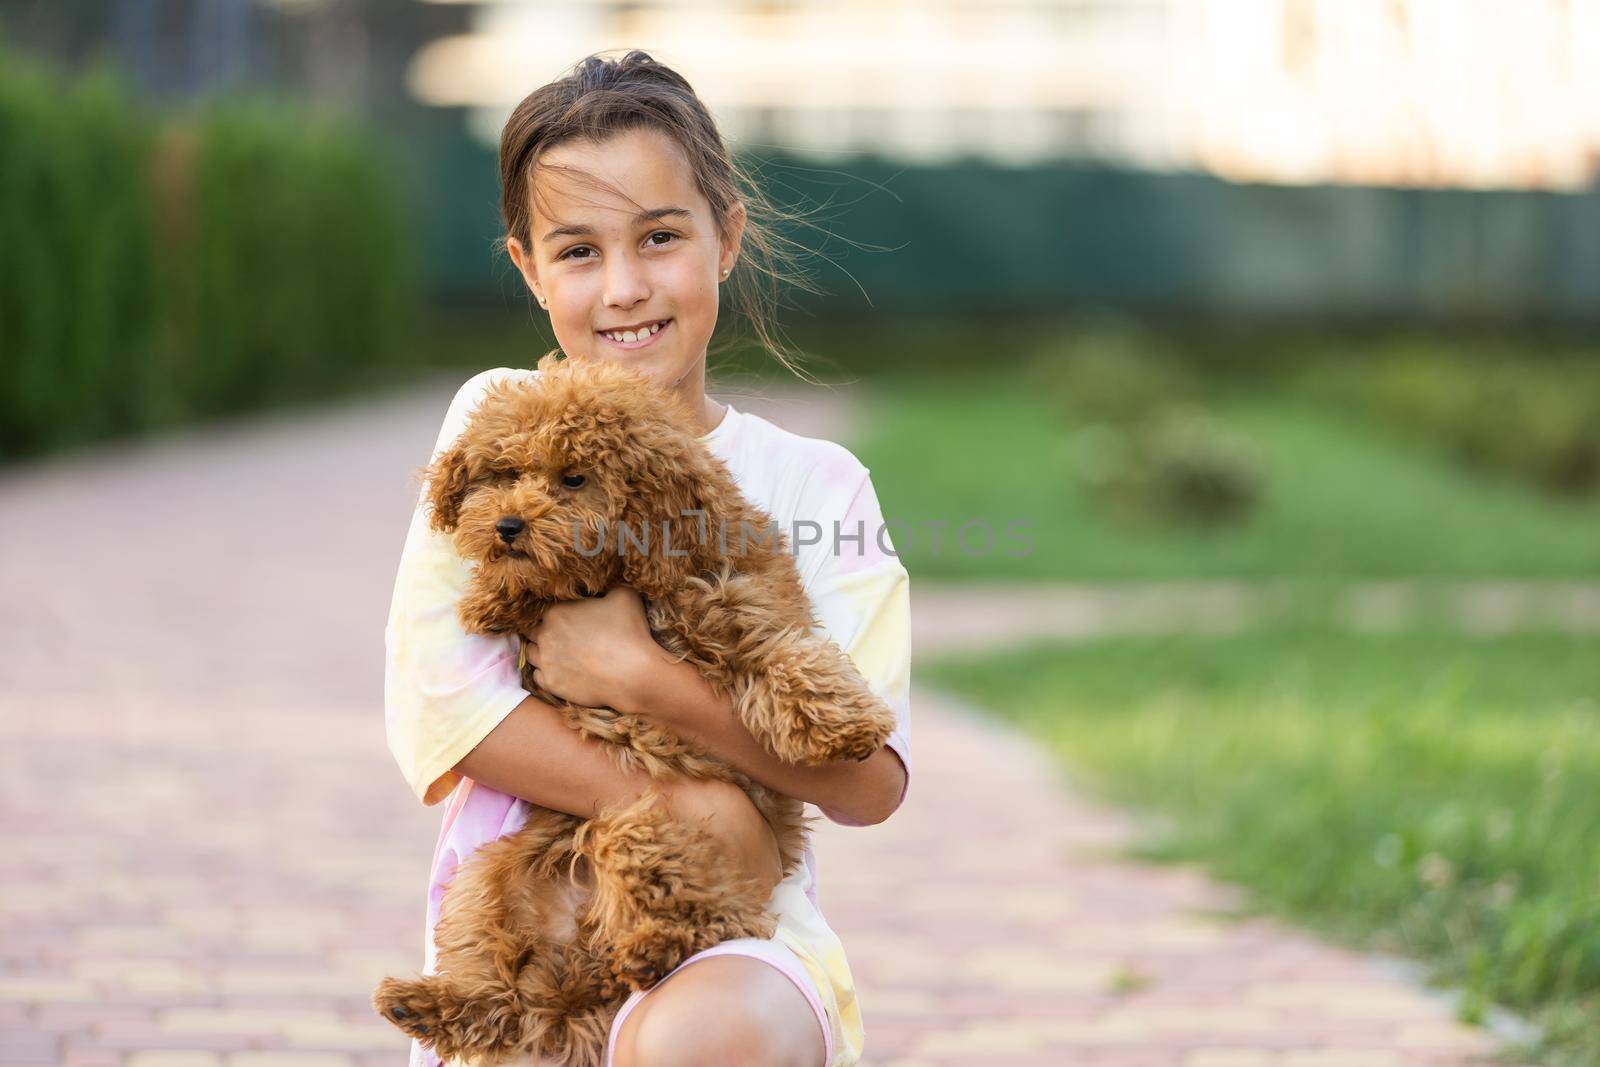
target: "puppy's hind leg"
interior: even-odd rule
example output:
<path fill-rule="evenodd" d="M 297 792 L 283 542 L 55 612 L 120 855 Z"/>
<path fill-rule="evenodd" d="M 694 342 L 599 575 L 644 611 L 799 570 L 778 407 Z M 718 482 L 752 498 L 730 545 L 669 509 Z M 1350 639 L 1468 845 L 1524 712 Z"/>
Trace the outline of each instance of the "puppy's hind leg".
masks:
<path fill-rule="evenodd" d="M 445 896 L 434 933 L 439 973 L 406 980 L 388 978 L 378 986 L 372 1001 L 379 1014 L 447 1059 L 465 1054 L 489 1064 L 534 1047 L 538 1035 L 526 1025 L 527 1011 L 520 992 L 523 972 L 542 962 L 548 966 L 556 948 L 543 936 L 546 926 L 571 924 L 573 909 L 565 900 L 573 891 L 556 874 L 571 855 L 570 830 L 578 822 L 574 817 L 542 810 L 533 811 L 523 829 L 486 845 L 458 869 Z"/>
<path fill-rule="evenodd" d="M 514 1022 L 509 1013 L 494 1003 L 479 990 L 472 996 L 448 975 L 423 975 L 413 979 L 385 978 L 377 988 L 371 1002 L 378 1013 L 447 1061 L 465 1054 L 509 1053 L 507 1025 Z"/>
<path fill-rule="evenodd" d="M 567 1067 L 601 1067 L 610 1023 L 626 993 L 615 991 L 605 967 L 582 945 L 560 945 L 523 967 L 512 983 L 490 987 L 441 975 L 424 975 L 412 980 L 384 979 L 373 996 L 374 1007 L 394 1024 L 435 1051 L 445 1061 L 465 1056 L 482 1065 L 519 1061 L 533 1054 L 553 1058 Z"/>
<path fill-rule="evenodd" d="M 648 988 L 693 953 L 734 937 L 771 937 L 776 922 L 765 906 L 770 895 L 741 871 L 710 834 L 673 817 L 658 794 L 651 792 L 632 803 L 608 809 L 577 830 L 576 847 L 591 860 L 596 885 L 584 921 L 597 952 L 609 956 L 610 969 L 621 984 L 636 991 Z"/>
<path fill-rule="evenodd" d="M 597 958 L 586 943 L 563 945 L 559 953 L 523 970 L 517 982 L 521 1018 L 526 1036 L 526 1050 L 567 1067 L 603 1067 L 606 1044 L 613 1019 L 627 995 L 611 978 L 608 967 Z"/>

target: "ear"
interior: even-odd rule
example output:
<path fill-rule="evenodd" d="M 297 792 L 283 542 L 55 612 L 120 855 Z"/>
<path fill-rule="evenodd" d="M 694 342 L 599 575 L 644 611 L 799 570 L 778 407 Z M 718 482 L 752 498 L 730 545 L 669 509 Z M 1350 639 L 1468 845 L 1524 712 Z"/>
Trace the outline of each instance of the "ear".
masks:
<path fill-rule="evenodd" d="M 623 457 L 625 469 L 630 470 L 632 494 L 623 508 L 624 531 L 619 529 L 610 549 L 621 553 L 623 581 L 648 598 L 662 596 L 693 578 L 715 569 L 723 556 L 718 534 L 732 509 L 730 494 L 736 492 L 730 477 L 698 444 L 678 429 L 649 423 L 631 435 Z"/>
<path fill-rule="evenodd" d="M 525 247 L 516 237 L 508 237 L 506 241 L 507 252 L 524 281 L 531 295 L 543 305 L 544 299 L 538 279 L 536 261 L 532 249 Z"/>
<path fill-rule="evenodd" d="M 454 531 L 459 522 L 460 506 L 470 479 L 465 449 L 456 445 L 437 456 L 425 470 L 426 494 L 430 509 L 430 526 L 437 531 L 447 533 Z"/>

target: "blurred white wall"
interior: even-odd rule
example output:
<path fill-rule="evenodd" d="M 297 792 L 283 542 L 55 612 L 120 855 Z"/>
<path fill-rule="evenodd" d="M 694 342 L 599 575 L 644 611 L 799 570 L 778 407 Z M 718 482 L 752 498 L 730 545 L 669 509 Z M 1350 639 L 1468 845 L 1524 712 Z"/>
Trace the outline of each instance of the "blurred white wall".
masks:
<path fill-rule="evenodd" d="M 1092 159 L 1160 170 L 1195 169 L 1242 181 L 1570 189 L 1591 185 L 1600 171 L 1600 0 L 766 0 L 663 0 L 625 4 L 595 0 L 500 0 L 477 5 L 471 33 L 436 40 L 417 54 L 408 75 L 412 90 L 422 102 L 472 108 L 474 129 L 491 142 L 515 101 L 591 52 L 642 48 L 682 72 L 704 97 L 734 145 L 777 146 L 824 159 L 865 152 L 922 163 L 973 157 L 1020 165 L 1051 159 Z"/>

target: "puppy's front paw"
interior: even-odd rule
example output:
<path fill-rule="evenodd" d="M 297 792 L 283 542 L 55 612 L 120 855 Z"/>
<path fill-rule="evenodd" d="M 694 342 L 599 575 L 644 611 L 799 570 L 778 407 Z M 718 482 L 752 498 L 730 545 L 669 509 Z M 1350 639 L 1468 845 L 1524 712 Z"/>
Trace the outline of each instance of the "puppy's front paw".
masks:
<path fill-rule="evenodd" d="M 894 716 L 885 709 L 850 718 L 831 739 L 834 753 L 832 759 L 864 761 L 884 745 L 895 726 Z"/>
<path fill-rule="evenodd" d="M 866 711 L 823 724 L 808 723 L 804 728 L 774 735 L 769 742 L 772 753 L 785 762 L 814 766 L 849 760 L 865 760 L 882 747 L 895 725 L 893 715 L 885 709 Z"/>
<path fill-rule="evenodd" d="M 372 1003 L 377 1013 L 407 1034 L 431 1047 L 439 1032 L 438 1004 L 426 978 L 403 980 L 390 977 L 383 980 L 374 992 Z"/>

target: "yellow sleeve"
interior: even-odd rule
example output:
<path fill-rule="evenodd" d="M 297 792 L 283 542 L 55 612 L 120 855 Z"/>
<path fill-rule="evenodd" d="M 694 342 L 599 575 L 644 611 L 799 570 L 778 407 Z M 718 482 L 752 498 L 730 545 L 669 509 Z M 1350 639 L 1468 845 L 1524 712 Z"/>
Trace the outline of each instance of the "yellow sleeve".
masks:
<path fill-rule="evenodd" d="M 886 743 L 900 758 L 906 770 L 906 783 L 896 807 L 904 801 L 911 775 L 910 718 L 911 626 L 909 576 L 895 553 L 870 479 L 864 467 L 846 505 L 821 508 L 827 514 L 821 557 L 810 563 L 801 560 L 802 572 L 810 574 L 806 588 L 821 627 L 848 655 L 870 687 L 893 710 L 898 724 Z M 818 807 L 827 818 L 842 825 L 860 825 L 839 813 Z"/>
<path fill-rule="evenodd" d="M 471 574 L 471 564 L 456 554 L 448 535 L 431 530 L 424 504 L 419 497 L 401 555 L 385 631 L 384 697 L 387 744 L 409 785 L 424 804 L 435 804 L 449 794 L 461 777 L 452 768 L 527 697 L 517 668 L 518 644 L 516 636 L 467 634 L 459 623 L 455 608 Z M 518 372 L 502 368 L 476 375 L 459 390 L 445 418 L 433 455 L 455 443 L 470 411 L 494 377 Z"/>

